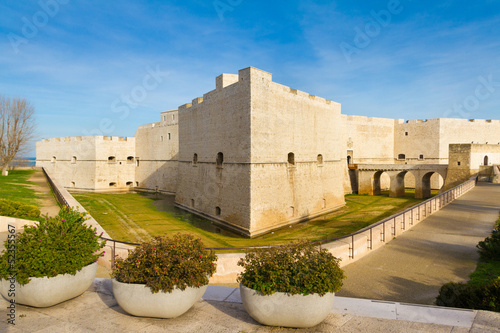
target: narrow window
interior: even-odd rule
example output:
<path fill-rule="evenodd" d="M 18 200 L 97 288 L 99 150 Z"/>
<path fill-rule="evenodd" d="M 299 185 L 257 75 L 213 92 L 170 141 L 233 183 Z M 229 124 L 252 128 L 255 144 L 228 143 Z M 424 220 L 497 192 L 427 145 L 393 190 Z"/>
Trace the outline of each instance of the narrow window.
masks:
<path fill-rule="evenodd" d="M 318 154 L 317 159 L 317 161 L 318 165 L 322 165 L 323 163 L 323 158 L 322 154 Z"/>
<path fill-rule="evenodd" d="M 172 139 L 171 138 L 171 134 L 169 132 L 168 134 L 168 140 Z"/>
<path fill-rule="evenodd" d="M 160 141 L 163 142 L 163 136 L 160 136 Z"/>
<path fill-rule="evenodd" d="M 109 185 L 109 187 L 117 187 L 117 186 L 116 182 L 110 182 Z"/>
<path fill-rule="evenodd" d="M 136 182 L 136 187 L 140 186 L 139 185 L 139 182 L 137 180 Z"/>
<path fill-rule="evenodd" d="M 291 153 L 288 153 L 288 164 L 291 165 L 295 165 L 294 153 L 293 152 L 289 152 Z"/>
<path fill-rule="evenodd" d="M 140 164 L 139 157 L 136 157 L 136 166 L 137 168 Z"/>
<path fill-rule="evenodd" d="M 398 157 L 399 160 L 404 160 L 405 158 L 405 154 L 399 154 Z"/>
<path fill-rule="evenodd" d="M 127 159 L 127 163 L 130 164 L 134 162 L 134 157 L 132 156 L 128 156 Z"/>
<path fill-rule="evenodd" d="M 422 154 L 420 154 L 419 157 L 420 160 L 423 160 L 424 159 L 424 155 Z"/>
<path fill-rule="evenodd" d="M 175 120 L 175 114 L 172 114 L 172 120 Z"/>
<path fill-rule="evenodd" d="M 405 136 L 408 136 L 408 132 L 405 132 Z"/>
<path fill-rule="evenodd" d="M 485 156 L 484 159 L 483 163 L 485 167 L 486 166 L 489 164 L 488 156 Z"/>
<path fill-rule="evenodd" d="M 56 162 L 56 157 L 54 156 L 52 156 L 51 162 L 54 163 Z"/>
<path fill-rule="evenodd" d="M 220 216 L 221 214 L 221 209 L 218 205 L 216 208 L 215 206 L 215 212 L 216 216 Z"/>
<path fill-rule="evenodd" d="M 288 210 L 289 217 L 293 217 L 294 215 L 294 207 L 292 206 L 290 207 L 289 208 L 289 212 Z"/>
<path fill-rule="evenodd" d="M 163 116 L 163 120 L 166 121 L 166 116 Z"/>
<path fill-rule="evenodd" d="M 127 182 L 126 181 L 126 186 L 131 187 L 133 186 L 133 182 L 131 181 Z"/>
<path fill-rule="evenodd" d="M 193 199 L 191 199 L 191 207 L 193 207 L 194 209 L 195 204 L 195 200 Z"/>
<path fill-rule="evenodd" d="M 198 156 L 196 152 L 193 156 L 192 164 L 193 166 L 197 165 L 198 160 Z"/>
<path fill-rule="evenodd" d="M 116 157 L 114 156 L 109 156 L 108 159 L 108 163 L 116 163 Z"/>
<path fill-rule="evenodd" d="M 461 164 L 460 160 L 459 162 L 458 160 L 457 165 L 460 166 Z"/>
<path fill-rule="evenodd" d="M 224 153 L 220 152 L 217 154 L 216 163 L 217 168 L 222 168 L 223 164 L 223 154 Z"/>
<path fill-rule="evenodd" d="M 348 155 L 347 158 L 347 164 L 351 164 L 351 156 Z"/>
<path fill-rule="evenodd" d="M 326 207 L 326 199 L 322 199 L 322 209 L 325 209 Z"/>
<path fill-rule="evenodd" d="M 71 187 L 75 187 L 75 182 L 71 182 Z"/>
<path fill-rule="evenodd" d="M 76 163 L 77 159 L 77 157 L 76 156 L 72 156 L 72 158 L 71 163 L 74 164 Z"/>

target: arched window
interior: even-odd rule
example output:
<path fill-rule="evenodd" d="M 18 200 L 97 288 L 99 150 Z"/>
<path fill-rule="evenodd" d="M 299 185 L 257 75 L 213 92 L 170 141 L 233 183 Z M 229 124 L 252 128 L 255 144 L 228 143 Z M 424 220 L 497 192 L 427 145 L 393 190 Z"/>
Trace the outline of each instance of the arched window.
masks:
<path fill-rule="evenodd" d="M 108 163 L 116 163 L 116 157 L 114 156 L 109 156 L 108 159 Z"/>
<path fill-rule="evenodd" d="M 56 156 L 52 156 L 51 162 L 54 163 L 56 162 Z"/>
<path fill-rule="evenodd" d="M 317 161 L 318 165 L 322 165 L 323 163 L 323 158 L 322 154 L 318 154 L 317 157 Z"/>
<path fill-rule="evenodd" d="M 484 159 L 484 165 L 487 166 L 489 162 L 488 156 L 485 156 Z"/>
<path fill-rule="evenodd" d="M 72 158 L 71 163 L 74 164 L 76 163 L 77 159 L 77 157 L 76 156 L 72 156 Z"/>
<path fill-rule="evenodd" d="M 405 160 L 405 154 L 399 154 L 398 157 L 399 160 Z"/>
<path fill-rule="evenodd" d="M 192 163 L 194 165 L 196 165 L 198 161 L 198 157 L 197 153 L 194 153 Z"/>
<path fill-rule="evenodd" d="M 348 155 L 347 158 L 347 164 L 351 164 L 351 156 Z"/>
<path fill-rule="evenodd" d="M 295 165 L 295 161 L 294 154 L 295 153 L 292 152 L 288 153 L 288 164 L 291 165 Z"/>
<path fill-rule="evenodd" d="M 220 151 L 217 155 L 216 161 L 216 165 L 218 168 L 222 168 L 223 164 L 223 153 L 221 152 Z"/>
<path fill-rule="evenodd" d="M 221 214 L 221 209 L 218 205 L 216 208 L 215 206 L 215 212 L 216 216 L 220 216 Z"/>
<path fill-rule="evenodd" d="M 132 156 L 128 156 L 127 159 L 127 163 L 130 164 L 134 162 L 134 157 Z"/>

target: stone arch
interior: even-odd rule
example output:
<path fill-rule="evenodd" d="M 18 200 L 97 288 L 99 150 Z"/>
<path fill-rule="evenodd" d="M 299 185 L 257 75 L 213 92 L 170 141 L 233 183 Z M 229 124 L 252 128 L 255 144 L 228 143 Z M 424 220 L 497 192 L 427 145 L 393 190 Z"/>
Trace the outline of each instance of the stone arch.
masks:
<path fill-rule="evenodd" d="M 372 179 L 372 187 L 373 195 L 380 195 L 381 193 L 381 177 L 384 172 L 385 171 L 377 171 L 373 174 Z"/>
<path fill-rule="evenodd" d="M 409 171 L 405 170 L 403 171 L 392 171 L 388 172 L 391 179 L 390 184 L 390 191 L 389 196 L 392 197 L 401 197 L 405 196 L 405 177 L 408 172 Z"/>
<path fill-rule="evenodd" d="M 487 166 L 489 163 L 489 159 L 487 155 L 485 155 L 483 161 L 484 166 Z"/>

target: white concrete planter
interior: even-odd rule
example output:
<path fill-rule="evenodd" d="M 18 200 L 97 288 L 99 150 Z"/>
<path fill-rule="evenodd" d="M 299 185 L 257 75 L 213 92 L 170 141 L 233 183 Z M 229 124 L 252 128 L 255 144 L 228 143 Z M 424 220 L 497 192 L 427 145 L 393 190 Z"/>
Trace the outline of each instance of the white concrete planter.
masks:
<path fill-rule="evenodd" d="M 145 317 L 168 318 L 175 318 L 187 312 L 203 295 L 207 289 L 208 285 L 197 288 L 188 287 L 183 291 L 179 289 L 175 289 L 169 293 L 162 292 L 152 293 L 151 289 L 143 284 L 134 284 L 122 283 L 112 279 L 112 285 L 113 293 L 116 300 L 122 309 L 131 315 Z"/>
<path fill-rule="evenodd" d="M 20 285 L 17 281 L 13 283 L 9 280 L 0 280 L 0 292 L 4 298 L 8 300 L 15 299 L 15 303 L 36 307 L 49 307 L 80 295 L 90 287 L 95 278 L 97 266 L 97 263 L 92 263 L 77 271 L 75 275 L 67 274 L 60 274 L 54 277 L 31 278 L 30 282 L 24 285 Z M 8 296 L 13 292 L 15 295 Z"/>
<path fill-rule="evenodd" d="M 328 293 L 323 296 L 317 294 L 313 294 L 305 296 L 301 295 L 290 295 L 286 293 L 277 292 L 271 295 L 265 295 L 259 294 L 254 290 L 246 287 L 240 283 L 240 292 L 242 301 L 245 309 L 252 318 L 262 324 L 270 326 L 277 326 L 301 328 L 306 328 L 315 326 L 322 322 L 328 315 L 332 309 L 335 293 Z"/>

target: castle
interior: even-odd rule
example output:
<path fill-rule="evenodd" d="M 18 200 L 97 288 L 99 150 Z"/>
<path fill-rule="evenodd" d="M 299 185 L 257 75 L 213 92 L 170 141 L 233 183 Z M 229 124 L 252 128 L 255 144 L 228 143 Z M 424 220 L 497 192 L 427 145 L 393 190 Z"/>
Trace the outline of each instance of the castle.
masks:
<path fill-rule="evenodd" d="M 176 205 L 247 236 L 253 237 L 283 226 L 330 212 L 344 205 L 344 194 L 358 190 L 357 166 L 365 164 L 388 165 L 446 165 L 453 161 L 445 180 L 439 173 L 428 172 L 425 176 L 435 189 L 446 183 L 460 182 L 473 174 L 500 163 L 500 120 L 433 119 L 409 121 L 341 115 L 341 104 L 273 82 L 271 74 L 249 66 L 235 74 L 223 74 L 217 77 L 215 89 L 174 110 L 161 112 L 159 122 L 139 126 L 134 137 L 70 137 L 45 139 L 37 143 L 37 166 L 44 167 L 65 187 L 77 190 L 104 190 L 129 188 L 160 191 L 175 194 Z M 388 189 L 392 180 L 382 171 L 378 172 L 381 186 Z M 401 174 L 407 187 L 421 180 L 405 176 L 406 171 Z"/>

